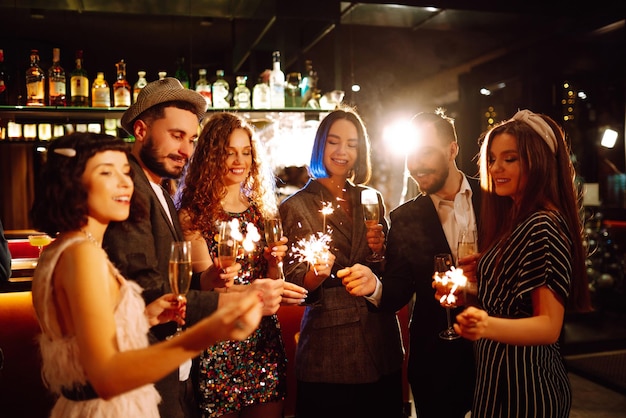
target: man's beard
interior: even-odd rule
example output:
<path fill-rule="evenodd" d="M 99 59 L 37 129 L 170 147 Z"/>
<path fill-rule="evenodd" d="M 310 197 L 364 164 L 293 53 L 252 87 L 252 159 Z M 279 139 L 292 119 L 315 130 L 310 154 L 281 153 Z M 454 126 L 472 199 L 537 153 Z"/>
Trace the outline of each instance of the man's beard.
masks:
<path fill-rule="evenodd" d="M 439 169 L 428 172 L 427 171 L 428 175 L 435 175 L 435 180 L 430 184 L 428 188 L 424 188 L 414 177 L 414 179 L 420 191 L 427 194 L 434 194 L 438 192 L 442 189 L 446 182 L 449 175 L 449 172 L 447 166 L 442 170 Z"/>
<path fill-rule="evenodd" d="M 141 160 L 146 167 L 152 172 L 163 178 L 177 179 L 181 177 L 184 169 L 168 170 L 164 162 L 163 161 L 159 161 L 156 146 L 155 148 L 154 142 L 151 136 L 147 136 L 144 144 L 141 148 L 139 153 Z"/>

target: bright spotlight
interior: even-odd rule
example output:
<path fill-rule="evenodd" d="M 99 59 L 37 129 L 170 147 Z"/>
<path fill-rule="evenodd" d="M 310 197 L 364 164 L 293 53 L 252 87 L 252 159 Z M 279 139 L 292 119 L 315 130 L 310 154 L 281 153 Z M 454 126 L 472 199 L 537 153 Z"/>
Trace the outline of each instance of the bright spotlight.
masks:
<path fill-rule="evenodd" d="M 351 90 L 354 92 L 359 92 L 361 89 L 360 85 L 355 83 L 351 86 Z"/>
<path fill-rule="evenodd" d="M 491 91 L 489 89 L 485 88 L 481 88 L 480 90 L 480 94 L 487 96 L 491 95 Z"/>
<path fill-rule="evenodd" d="M 601 146 L 608 148 L 612 148 L 615 146 L 618 135 L 618 132 L 612 129 L 606 129 L 604 132 L 601 142 Z"/>
<path fill-rule="evenodd" d="M 408 120 L 398 120 L 386 126 L 383 131 L 383 139 L 390 146 L 391 152 L 395 155 L 405 155 L 411 152 L 417 145 L 417 132 L 414 125 Z"/>

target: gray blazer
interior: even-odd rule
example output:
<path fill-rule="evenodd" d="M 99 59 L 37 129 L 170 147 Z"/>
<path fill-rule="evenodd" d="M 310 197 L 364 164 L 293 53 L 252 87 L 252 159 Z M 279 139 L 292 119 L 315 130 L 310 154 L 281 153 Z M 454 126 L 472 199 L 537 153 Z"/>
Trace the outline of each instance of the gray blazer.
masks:
<path fill-rule="evenodd" d="M 366 264 L 365 257 L 371 253 L 365 237 L 366 231 L 360 197 L 361 186 L 346 183 L 353 209 L 351 218 L 342 209 L 336 209 L 333 214 L 326 215 L 326 224 L 332 228 L 331 252 L 337 257 L 331 274 L 315 292 L 310 292 L 301 324 L 300 335 L 296 353 L 296 375 L 298 379 L 307 382 L 346 383 L 350 384 L 374 382 L 383 376 L 401 370 L 404 356 L 398 320 L 395 313 L 380 312 L 363 297 L 353 297 L 345 289 L 334 273 L 341 268 L 351 266 L 357 263 Z M 285 235 L 292 244 L 323 230 L 324 216 L 320 213 L 323 203 L 334 201 L 329 191 L 315 180 L 310 180 L 305 187 L 283 201 L 279 207 Z M 288 280 L 301 285 L 309 266 L 298 262 L 290 250 L 285 261 L 285 272 Z M 384 220 L 384 205 L 381 204 L 380 218 L 386 230 L 387 226 Z"/>

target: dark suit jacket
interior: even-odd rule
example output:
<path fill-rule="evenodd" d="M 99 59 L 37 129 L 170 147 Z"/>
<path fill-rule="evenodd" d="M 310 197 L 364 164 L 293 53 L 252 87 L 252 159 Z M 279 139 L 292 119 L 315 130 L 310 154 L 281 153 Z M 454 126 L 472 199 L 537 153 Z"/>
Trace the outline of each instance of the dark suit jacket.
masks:
<path fill-rule="evenodd" d="M 145 299 L 149 302 L 162 295 L 171 291 L 168 276 L 168 270 L 171 241 L 182 240 L 183 236 L 175 208 L 171 199 L 167 197 L 173 224 L 169 220 L 166 213 L 142 169 L 136 160 L 131 156 L 131 164 L 136 196 L 147 210 L 147 216 L 139 222 L 128 221 L 110 223 L 104 237 L 103 246 L 112 261 L 126 278 L 137 281 L 143 288 Z M 187 294 L 187 304 L 186 323 L 191 326 L 215 311 L 217 307 L 218 295 L 214 292 L 201 291 L 194 289 Z M 155 334 L 161 339 L 175 332 L 176 324 L 171 323 L 154 327 Z"/>
<path fill-rule="evenodd" d="M 402 369 L 403 351 L 397 317 L 394 312 L 378 312 L 362 297 L 353 297 L 345 289 L 338 278 L 333 275 L 337 270 L 357 263 L 366 264 L 365 257 L 371 253 L 365 237 L 366 232 L 359 192 L 364 188 L 348 185 L 347 189 L 351 195 L 353 212 L 351 218 L 342 210 L 337 209 L 334 213 L 326 216 L 326 224 L 333 228 L 331 250 L 336 258 L 332 276 L 326 279 L 322 285 L 307 297 L 307 306 L 301 324 L 301 331 L 296 354 L 296 375 L 299 380 L 310 382 L 339 383 L 364 383 L 376 381 L 382 377 Z M 324 217 L 320 212 L 323 202 L 334 202 L 332 195 L 318 181 L 309 181 L 305 187 L 282 202 L 280 210 L 284 231 L 292 246 L 300 240 L 323 230 Z M 298 263 L 290 253 L 285 260 L 286 279 L 301 285 L 308 267 L 305 263 Z M 383 206 L 380 217 L 386 229 Z"/>
<path fill-rule="evenodd" d="M 131 155 L 130 162 L 133 172 L 135 198 L 146 208 L 147 216 L 139 222 L 128 221 L 111 223 L 104 236 L 103 247 L 111 260 L 125 277 L 139 283 L 144 290 L 144 297 L 148 303 L 161 295 L 171 292 L 168 276 L 171 241 L 184 239 L 173 202 L 166 193 L 166 197 L 172 217 L 173 223 L 170 222 L 164 209 L 138 162 Z M 155 385 L 162 397 L 162 402 L 159 406 L 161 416 L 170 418 L 183 417 L 178 380 L 178 371 L 174 371 Z M 194 289 L 187 293 L 186 325 L 192 325 L 217 310 L 218 295 L 214 292 Z M 151 342 L 162 340 L 175 332 L 177 325 L 173 322 L 152 327 L 150 338 Z M 194 401 L 188 400 L 192 403 L 185 406 L 190 410 L 198 409 Z"/>
<path fill-rule="evenodd" d="M 410 326 L 409 363 L 408 376 L 421 417 L 446 416 L 443 411 L 448 410 L 452 401 L 448 394 L 454 393 L 455 403 L 463 405 L 464 412 L 470 410 L 474 384 L 474 360 L 471 341 L 461 339 L 450 341 L 440 339 L 438 334 L 447 327 L 446 312 L 435 298 L 432 286 L 434 254 L 451 252 L 435 208 L 429 196 L 421 195 L 390 212 L 391 226 L 387 240 L 386 265 L 382 279 L 383 289 L 380 309 L 396 312 L 415 297 Z M 473 192 L 472 202 L 477 219 L 480 212 L 480 188 L 478 180 L 467 177 Z M 452 320 L 461 309 L 453 310 Z M 435 415 L 425 412 L 435 410 L 439 412 Z M 459 413 L 448 416 L 463 416 Z"/>

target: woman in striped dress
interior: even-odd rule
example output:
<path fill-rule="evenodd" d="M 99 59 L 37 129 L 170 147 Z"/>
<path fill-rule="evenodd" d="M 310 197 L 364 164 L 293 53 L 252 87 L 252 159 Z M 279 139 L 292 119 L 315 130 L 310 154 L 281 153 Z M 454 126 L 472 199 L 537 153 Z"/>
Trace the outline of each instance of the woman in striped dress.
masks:
<path fill-rule="evenodd" d="M 571 391 L 566 369 L 560 354 L 559 341 L 566 309 L 574 311 L 588 311 L 590 307 L 582 241 L 582 228 L 572 166 L 563 130 L 549 117 L 522 110 L 511 119 L 497 126 L 487 133 L 482 145 L 480 158 L 481 180 L 484 192 L 481 216 L 487 221 L 482 223 L 482 250 L 477 271 L 479 308 L 470 307 L 457 316 L 456 330 L 464 337 L 476 341 L 477 381 L 471 418 L 484 417 L 568 417 L 571 404 Z"/>

